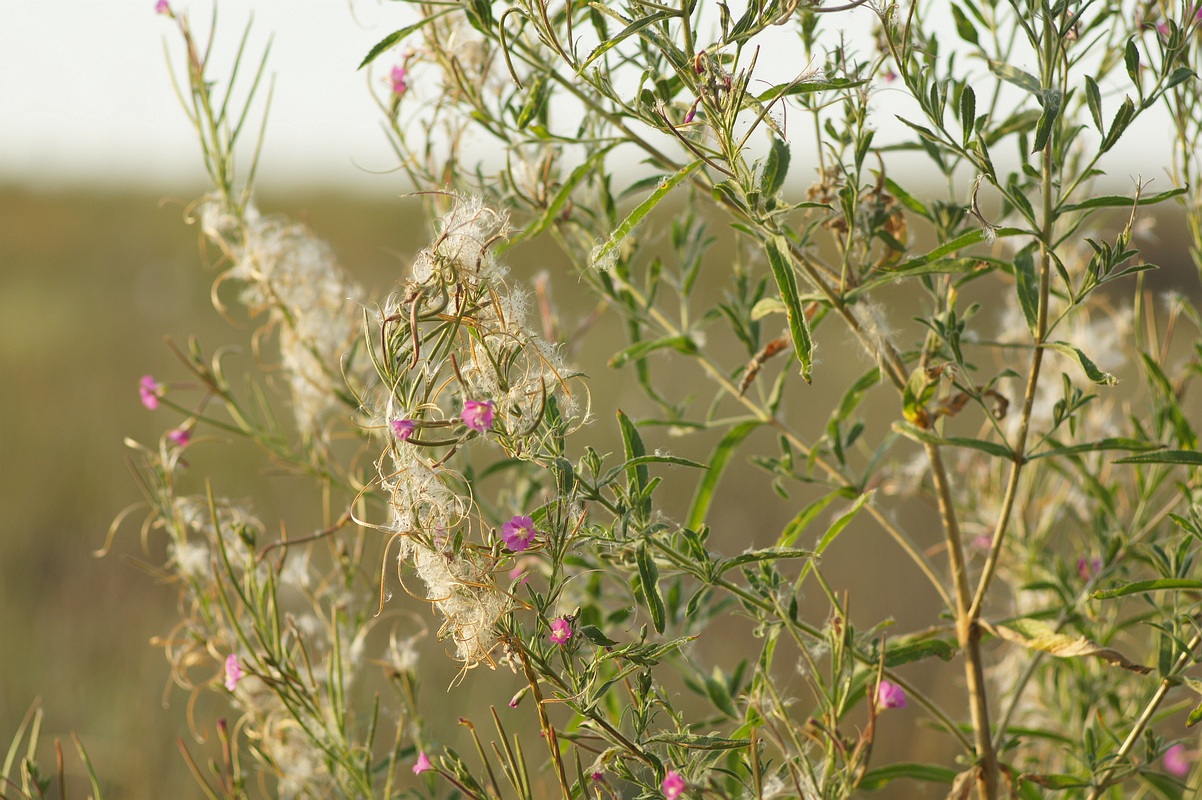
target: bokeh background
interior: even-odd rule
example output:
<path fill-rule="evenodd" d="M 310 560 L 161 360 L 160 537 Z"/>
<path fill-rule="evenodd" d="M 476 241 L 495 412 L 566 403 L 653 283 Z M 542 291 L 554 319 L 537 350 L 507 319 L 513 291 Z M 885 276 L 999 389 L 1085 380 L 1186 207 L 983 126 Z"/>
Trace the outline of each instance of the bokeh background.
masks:
<path fill-rule="evenodd" d="M 188 204 L 206 190 L 197 145 L 171 88 L 163 46 L 180 63 L 169 23 L 153 13 L 153 0 L 0 4 L 0 753 L 35 701 L 45 710 L 41 756 L 53 764 L 51 740 L 81 736 L 112 797 L 185 797 L 199 794 L 177 750 L 176 737 L 188 737 L 185 694 L 171 690 L 163 654 L 149 642 L 172 628 L 176 593 L 144 566 L 162 558 L 161 542 L 141 547 L 136 512 L 122 528 L 108 557 L 96 558 L 113 518 L 140 498 L 126 463 L 125 436 L 150 443 L 179 421 L 164 410 L 149 413 L 138 403 L 137 380 L 146 373 L 168 381 L 183 374 L 164 342 L 196 335 L 209 352 L 224 344 L 246 345 L 251 328 L 223 321 L 209 303 L 213 274 L 200 255 L 197 230 L 186 223 Z M 304 221 L 332 246 L 346 270 L 382 297 L 404 273 L 406 259 L 425 244 L 425 223 L 394 165 L 370 91 L 382 89 L 381 77 L 354 69 L 373 43 L 414 18 L 401 4 L 371 0 L 229 0 L 221 5 L 217 58 L 228 58 L 242 27 L 253 14 L 252 51 L 274 34 L 270 66 L 276 85 L 259 183 L 261 208 Z M 825 563 L 832 584 L 857 586 L 853 607 L 864 623 L 892 615 L 904 626 L 922 621 L 932 598 L 896 596 L 894 552 L 882 541 L 844 537 Z M 769 543 L 794 511 L 775 499 L 761 474 L 744 464 L 730 470 L 715 534 L 731 551 Z M 252 459 L 230 467 L 241 483 L 230 494 L 253 498 L 264 520 L 296 513 L 295 486 Z M 1151 122 L 1127 137 L 1138 144 L 1116 156 L 1115 191 L 1125 191 L 1136 174 L 1161 178 L 1168 143 Z M 1179 219 L 1165 211 L 1146 257 L 1165 268 L 1155 281 L 1194 293 Z M 591 305 L 550 252 L 527 248 L 508 257 L 518 281 L 548 269 L 563 314 L 581 314 Z M 640 404 L 625 374 L 606 370 L 604 346 L 582 351 L 580 361 L 604 388 L 597 407 Z M 508 676 L 479 671 L 445 701 L 451 709 L 486 695 L 501 703 L 514 691 Z M 898 757 L 921 758 L 932 743 L 905 711 L 896 715 Z M 712 440 L 662 442 L 681 455 L 704 459 Z M 738 638 L 699 644 L 695 656 L 703 660 L 742 646 Z M 795 151 L 792 177 L 801 188 L 812 177 L 812 159 Z M 211 14 L 212 2 L 176 0 L 200 25 Z M 959 669 L 927 678 L 954 695 Z M 82 792 L 81 767 L 69 751 L 66 770 Z M 846 342 L 827 342 L 822 355 L 832 365 Z M 427 684 L 437 694 L 448 682 L 438 669 Z M 924 533 L 918 538 L 933 545 L 939 537 L 933 525 Z M 453 718 L 442 729 L 449 742 L 457 735 Z M 828 374 L 835 388 L 844 378 L 832 367 Z M 847 375 L 864 367 L 851 359 Z M 824 408 L 820 388 L 811 401 Z"/>

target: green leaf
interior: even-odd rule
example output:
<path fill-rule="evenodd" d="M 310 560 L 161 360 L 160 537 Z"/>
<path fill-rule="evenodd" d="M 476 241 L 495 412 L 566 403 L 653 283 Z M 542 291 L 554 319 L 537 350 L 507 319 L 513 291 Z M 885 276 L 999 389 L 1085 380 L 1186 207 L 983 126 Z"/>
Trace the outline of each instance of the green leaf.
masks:
<path fill-rule="evenodd" d="M 1087 103 L 1091 117 L 1098 132 L 1103 132 L 1101 101 L 1101 97 L 1099 88 L 1096 82 L 1092 77 L 1086 76 L 1085 81 L 1085 90 Z"/>
<path fill-rule="evenodd" d="M 1186 723 L 1187 728 L 1197 724 L 1198 720 L 1202 720 L 1202 702 L 1188 715 Z"/>
<path fill-rule="evenodd" d="M 701 166 L 702 162 L 698 159 L 660 182 L 658 188 L 632 211 L 614 231 L 606 242 L 591 255 L 594 264 L 603 263 L 608 255 L 619 245 L 641 220 L 657 206 L 676 186 L 686 179 Z"/>
<path fill-rule="evenodd" d="M 1103 385 L 1115 385 L 1119 381 L 1116 377 L 1099 369 L 1080 349 L 1066 342 L 1047 342 L 1044 346 L 1050 349 L 1068 356 L 1077 361 L 1089 379 L 1096 384 Z"/>
<path fill-rule="evenodd" d="M 589 55 L 577 70 L 577 76 L 590 66 L 594 61 L 627 38 L 660 21 L 676 16 L 676 12 L 658 11 L 630 22 L 625 28 L 614 37 L 605 39 Z M 622 22 L 627 22 L 621 16 L 604 6 L 601 10 Z"/>
<path fill-rule="evenodd" d="M 889 640 L 885 653 L 885 666 L 890 669 L 906 664 L 932 657 L 937 657 L 943 661 L 950 661 L 959 650 L 954 640 L 937 638 L 921 638 L 912 640 L 902 637 L 896 640 Z"/>
<path fill-rule="evenodd" d="M 778 298 L 774 297 L 766 297 L 756 302 L 752 309 L 751 314 L 752 320 L 757 321 L 775 313 L 787 313 L 787 308 L 783 302 Z"/>
<path fill-rule="evenodd" d="M 637 361 L 658 350 L 668 348 L 676 351 L 685 355 L 694 355 L 698 353 L 697 345 L 690 336 L 682 335 L 647 341 L 641 341 L 627 347 L 614 354 L 608 362 L 608 366 L 612 368 L 619 368 L 632 361 Z"/>
<path fill-rule="evenodd" d="M 1039 301 L 1039 278 L 1036 272 L 1033 255 L 1034 245 L 1028 245 L 1016 254 L 1014 260 L 1014 272 L 1019 303 L 1030 330 L 1034 334 L 1038 325 Z"/>
<path fill-rule="evenodd" d="M 413 24 L 400 29 L 387 36 L 375 45 L 371 49 L 357 68 L 361 69 L 374 61 L 377 57 L 402 40 L 431 22 L 441 17 L 458 10 L 457 6 L 440 11 Z"/>
<path fill-rule="evenodd" d="M 647 468 L 644 464 L 633 463 L 638 459 L 646 456 L 645 447 L 634 423 L 619 408 L 617 415 L 621 431 L 627 463 L 628 483 L 628 488 L 631 495 L 642 494 L 647 487 L 649 476 Z M 650 512 L 650 498 L 644 498 L 640 510 L 645 514 Z"/>
<path fill-rule="evenodd" d="M 1154 453 L 1143 454 L 1131 456 L 1116 460 L 1112 463 L 1120 464 L 1143 463 L 1168 464 L 1191 466 L 1202 466 L 1202 453 L 1192 450 L 1161 450 Z"/>
<path fill-rule="evenodd" d="M 790 165 L 790 146 L 783 140 L 773 136 L 770 150 L 765 160 L 760 183 L 761 192 L 765 198 L 772 198 L 782 187 Z"/>
<path fill-rule="evenodd" d="M 741 716 L 735 706 L 726 682 L 720 669 L 715 667 L 712 676 L 706 676 L 704 681 L 707 695 L 716 708 L 731 719 L 741 719 Z"/>
<path fill-rule="evenodd" d="M 917 274 L 919 269 L 941 259 L 966 247 L 979 243 L 985 239 L 982 230 L 971 230 L 939 246 L 925 254 L 901 263 L 887 270 L 888 274 L 894 277 L 902 276 L 912 273 Z M 1016 229 L 1001 229 L 997 231 L 998 236 L 1012 235 L 1021 232 Z"/>
<path fill-rule="evenodd" d="M 1193 591 L 1202 589 L 1202 581 L 1189 579 L 1169 578 L 1140 581 L 1134 582 L 1110 589 L 1094 591 L 1091 596 L 1096 599 L 1110 599 L 1148 592 L 1157 591 Z"/>
<path fill-rule="evenodd" d="M 1105 439 L 1076 445 L 1056 447 L 1027 456 L 1028 461 L 1049 457 L 1054 457 L 1109 450 L 1128 450 L 1135 451 L 1160 449 L 1162 445 L 1144 440 L 1133 439 L 1121 437 L 1111 437 Z M 1112 463 L 1122 463 L 1121 460 Z"/>
<path fill-rule="evenodd" d="M 683 733 L 661 733 L 648 737 L 647 741 L 667 743 L 687 748 L 713 750 L 739 749 L 749 747 L 752 741 L 748 739 L 728 739 L 718 736 L 712 736 Z"/>
<path fill-rule="evenodd" d="M 804 310 L 801 304 L 788 240 L 778 234 L 769 237 L 765 243 L 766 253 L 783 302 L 785 306 L 792 340 L 796 354 L 801 365 L 801 375 L 806 382 L 810 384 L 813 356 L 813 344 Z"/>
<path fill-rule="evenodd" d="M 689 459 L 677 456 L 655 454 L 657 455 L 646 455 L 634 458 L 623 463 L 625 467 L 635 466 L 647 464 L 666 464 L 678 466 L 684 466 L 701 469 L 708 468 L 705 464 Z"/>
<path fill-rule="evenodd" d="M 1139 72 L 1140 62 L 1140 55 L 1134 37 L 1127 41 L 1124 53 L 1124 59 L 1126 70 L 1131 80 L 1138 87 L 1140 84 Z"/>
<path fill-rule="evenodd" d="M 846 528 L 859 512 L 867 501 L 875 494 L 875 490 L 870 490 L 858 496 L 856 500 L 848 510 L 834 521 L 819 541 L 814 554 L 820 556 L 842 531 Z"/>
<path fill-rule="evenodd" d="M 611 640 L 598 628 L 592 625 L 583 625 L 580 630 L 583 635 L 594 645 L 602 647 L 612 647 L 618 645 L 618 642 Z"/>
<path fill-rule="evenodd" d="M 961 91 L 959 108 L 962 131 L 962 144 L 967 147 L 974 129 L 976 100 L 974 91 L 971 85 L 966 84 Z M 953 5 L 953 11 L 958 11 Z"/>
<path fill-rule="evenodd" d="M 1063 99 L 1062 93 L 1057 90 L 1048 90 L 1043 93 L 1043 110 L 1036 128 L 1036 134 L 1032 153 L 1037 153 L 1045 148 L 1050 138 L 1055 122 L 1059 115 Z"/>
<path fill-rule="evenodd" d="M 943 446 L 963 447 L 982 451 L 995 456 L 1013 461 L 1014 455 L 1010 449 L 999 443 L 976 439 L 960 437 L 941 437 L 930 431 L 922 429 L 911 423 L 903 421 L 895 421 L 892 426 L 893 430 L 915 441 Z"/>
<path fill-rule="evenodd" d="M 1069 658 L 1087 656 L 1100 658 L 1115 666 L 1142 674 L 1148 674 L 1153 671 L 1145 666 L 1132 662 L 1116 650 L 1103 647 L 1083 637 L 1078 637 L 1058 632 L 1048 622 L 1027 618 L 1009 621 L 1006 625 L 996 625 L 982 621 L 982 625 L 997 637 L 1010 642 L 1060 658 Z"/>
<path fill-rule="evenodd" d="M 666 613 L 664 604 L 658 584 L 659 576 L 657 565 L 649 553 L 645 542 L 640 542 L 636 552 L 636 558 L 640 579 L 640 590 L 651 615 L 653 626 L 657 633 L 663 634 L 666 624 Z"/>
<path fill-rule="evenodd" d="M 1079 203 L 1072 204 L 1061 207 L 1060 213 L 1108 207 L 1134 208 L 1138 203 L 1139 207 L 1156 204 L 1181 195 L 1188 191 L 1188 186 L 1165 191 L 1151 196 L 1138 198 L 1113 195 L 1094 197 Z"/>
<path fill-rule="evenodd" d="M 548 82 L 545 75 L 539 74 L 534 78 L 530 87 L 525 101 L 516 118 L 516 128 L 523 131 L 545 106 L 550 93 L 548 89 Z"/>
<path fill-rule="evenodd" d="M 857 87 L 867 82 L 864 80 L 836 79 L 829 81 L 793 81 L 772 86 L 755 98 L 761 103 L 766 104 L 772 102 L 781 97 L 798 95 L 824 91 L 847 89 Z"/>
<path fill-rule="evenodd" d="M 846 490 L 839 489 L 830 492 L 809 504 L 792 519 L 785 527 L 778 538 L 777 547 L 782 548 L 790 547 L 800 536 L 821 511 L 837 498 L 847 496 Z"/>
<path fill-rule="evenodd" d="M 999 61 L 988 60 L 990 70 L 999 78 L 1038 96 L 1043 92 L 1039 80 L 1032 75 L 1022 70 Z"/>
<path fill-rule="evenodd" d="M 1195 71 L 1188 67 L 1181 66 L 1174 69 L 1167 80 L 1162 92 L 1172 88 L 1188 80 L 1196 77 Z"/>
<path fill-rule="evenodd" d="M 763 424 L 758 420 L 751 420 L 737 424 L 730 428 L 716 446 L 709 460 L 709 467 L 706 474 L 699 483 L 685 523 L 685 528 L 698 529 L 704 522 L 715 493 L 719 481 L 727 465 L 739 446 L 749 434 Z"/>
<path fill-rule="evenodd" d="M 974 45 L 979 44 L 978 34 L 971 22 L 961 10 L 958 6 L 952 4 L 951 9 L 957 32 L 961 39 Z"/>
<path fill-rule="evenodd" d="M 788 559 L 813 559 L 816 555 L 816 551 L 793 548 L 781 548 L 773 547 L 749 551 L 721 562 L 715 571 L 720 575 L 731 569 L 750 563 Z"/>
<path fill-rule="evenodd" d="M 1099 149 L 1101 153 L 1105 153 L 1114 146 L 1135 116 L 1135 108 L 1130 96 L 1126 96 L 1123 103 L 1114 118 L 1108 131 L 1100 144 Z"/>
<path fill-rule="evenodd" d="M 860 789 L 872 791 L 882 788 L 893 781 L 900 779 L 907 779 L 924 782 L 946 784 L 951 785 L 958 773 L 954 770 L 946 767 L 930 764 L 901 762 L 889 765 L 866 772 L 859 785 Z"/>

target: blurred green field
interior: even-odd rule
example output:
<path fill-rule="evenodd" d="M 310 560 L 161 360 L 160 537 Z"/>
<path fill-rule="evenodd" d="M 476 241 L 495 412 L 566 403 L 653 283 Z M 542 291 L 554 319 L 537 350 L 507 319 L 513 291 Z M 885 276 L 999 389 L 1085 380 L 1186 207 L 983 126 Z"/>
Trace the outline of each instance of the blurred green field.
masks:
<path fill-rule="evenodd" d="M 233 327 L 215 313 L 209 299 L 214 272 L 202 266 L 196 229 L 183 222 L 189 196 L 96 192 L 44 193 L 0 186 L 0 751 L 37 697 L 45 710 L 42 765 L 53 766 L 52 737 L 65 741 L 69 781 L 82 790 L 82 770 L 68 743 L 72 730 L 82 737 L 111 797 L 186 797 L 200 794 L 175 746 L 177 737 L 188 737 L 186 695 L 169 687 L 167 664 L 149 639 L 167 633 L 175 622 L 175 592 L 137 564 L 162 562 L 162 543 L 151 540 L 149 556 L 140 549 L 137 513 L 125 524 L 108 558 L 96 559 L 110 523 L 123 509 L 139 501 L 137 486 L 125 464 L 124 436 L 150 443 L 179 421 L 163 409 L 150 413 L 138 403 L 137 382 L 143 373 L 176 380 L 183 374 L 163 341 L 197 335 L 206 350 L 246 342 L 252 326 Z M 262 206 L 308 222 L 358 280 L 384 294 L 403 273 L 408 257 L 425 244 L 419 206 L 410 199 L 379 200 L 316 193 L 262 201 Z M 734 469 L 722 495 L 732 502 L 715 517 L 716 541 L 730 552 L 768 543 L 792 513 L 753 468 Z M 869 622 L 891 614 L 905 624 L 924 620 L 930 597 L 915 597 L 902 604 L 890 592 L 895 553 L 866 559 L 864 545 L 849 546 L 823 562 L 833 584 L 856 585 L 855 608 Z M 614 337 L 607 335 L 579 358 L 594 378 L 595 405 L 608 427 L 614 403 L 641 404 L 626 375 L 603 366 Z M 228 465 L 241 496 L 255 496 L 270 530 L 273 511 L 290 506 L 290 482 L 265 476 L 263 464 L 252 460 Z M 1195 286 L 1175 224 L 1164 224 L 1155 250 L 1146 256 L 1168 267 L 1157 285 Z M 935 736 L 917 729 L 899 738 L 882 757 L 930 758 Z M 590 306 L 572 277 L 552 271 L 562 314 L 583 314 Z M 521 281 L 552 265 L 553 256 L 520 249 L 507 258 Z M 671 441 L 661 431 L 648 437 L 686 457 L 705 459 L 713 437 Z M 740 641 L 718 637 L 718 643 L 698 643 L 699 658 L 730 656 Z M 452 706 L 468 705 L 484 685 L 472 678 Z M 834 365 L 845 342 L 837 334 L 819 354 Z M 863 362 L 849 358 L 833 372 L 864 369 Z M 438 673 L 427 684 L 439 695 L 447 681 Z M 814 407 L 827 408 L 828 399 L 815 387 Z M 938 533 L 920 530 L 922 542 L 938 542 Z M 454 719 L 447 718 L 443 735 L 454 736 Z"/>

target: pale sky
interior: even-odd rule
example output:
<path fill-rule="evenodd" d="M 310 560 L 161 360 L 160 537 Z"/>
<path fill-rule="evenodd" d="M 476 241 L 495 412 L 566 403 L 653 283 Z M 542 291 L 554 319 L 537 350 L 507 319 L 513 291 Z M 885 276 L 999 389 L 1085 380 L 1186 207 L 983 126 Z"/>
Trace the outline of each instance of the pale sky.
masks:
<path fill-rule="evenodd" d="M 183 65 L 179 34 L 170 20 L 154 13 L 154 0 L 0 0 L 0 183 L 117 185 L 148 184 L 161 189 L 204 181 L 198 144 L 171 86 L 163 42 L 171 50 L 173 67 L 179 75 Z M 405 4 L 378 0 L 221 0 L 214 75 L 224 78 L 245 23 L 254 15 L 249 51 L 254 56 L 274 33 L 269 69 L 276 79 L 261 175 L 274 185 L 318 182 L 395 192 L 398 179 L 371 175 L 397 163 L 380 127 L 380 115 L 369 94 L 368 75 L 355 67 L 379 39 L 417 18 Z M 173 0 L 173 7 L 187 10 L 197 33 L 208 30 L 213 0 Z M 381 87 L 389 65 L 381 63 L 374 78 Z"/>
<path fill-rule="evenodd" d="M 0 0 L 0 182 L 36 186 L 148 186 L 162 190 L 187 190 L 205 186 L 198 146 L 171 87 L 163 49 L 166 40 L 177 72 L 183 65 L 179 37 L 171 21 L 154 13 L 154 0 Z M 274 33 L 269 69 L 276 81 L 259 186 L 284 187 L 319 184 L 390 194 L 405 190 L 399 175 L 379 175 L 397 163 L 381 128 L 380 114 L 369 94 L 369 75 L 355 68 L 375 42 L 417 18 L 408 4 L 386 0 L 221 0 L 214 75 L 224 79 L 243 26 L 255 14 L 249 52 L 256 55 Z M 1161 187 L 1169 150 L 1163 120 L 1144 119 L 1137 122 L 1106 163 L 1110 182 L 1126 187 L 1136 173 L 1155 178 Z M 902 94 L 885 88 L 878 93 L 879 107 L 871 120 L 885 134 L 898 130 L 896 99 Z M 198 33 L 207 31 L 213 0 L 172 0 L 173 7 L 188 12 Z M 864 35 L 871 28 L 870 10 L 857 8 L 851 27 Z M 805 67 L 787 57 L 762 60 L 761 69 Z M 379 60 L 373 81 L 385 91 L 384 77 L 392 62 Z M 799 174 L 813 143 L 806 140 L 793 158 Z M 1128 87 L 1110 87 L 1107 115 Z"/>

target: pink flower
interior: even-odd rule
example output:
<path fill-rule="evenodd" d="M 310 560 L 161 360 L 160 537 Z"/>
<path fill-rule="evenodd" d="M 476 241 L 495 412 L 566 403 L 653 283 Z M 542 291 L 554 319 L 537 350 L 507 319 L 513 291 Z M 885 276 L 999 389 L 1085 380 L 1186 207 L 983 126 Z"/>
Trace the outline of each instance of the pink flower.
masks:
<path fill-rule="evenodd" d="M 536 533 L 532 518 L 528 516 L 515 515 L 502 526 L 502 538 L 507 548 L 513 552 L 520 552 L 528 549 Z"/>
<path fill-rule="evenodd" d="M 466 400 L 461 417 L 462 422 L 469 428 L 478 432 L 485 432 L 492 427 L 494 419 L 494 410 L 491 401 L 482 401 Z"/>
<path fill-rule="evenodd" d="M 171 11 L 168 0 L 158 0 L 155 6 L 155 12 L 159 14 L 168 15 L 172 12 Z"/>
<path fill-rule="evenodd" d="M 238 656 L 232 652 L 227 658 L 225 662 L 225 677 L 224 684 L 228 691 L 233 692 L 243 676 L 243 671 L 240 666 Z"/>
<path fill-rule="evenodd" d="M 1077 572 L 1082 581 L 1088 581 L 1098 573 L 1102 566 L 1102 561 L 1099 557 L 1095 556 L 1088 559 L 1084 557 L 1077 558 Z"/>
<path fill-rule="evenodd" d="M 412 770 L 414 774 L 420 774 L 433 768 L 432 764 L 425 752 L 420 752 Z"/>
<path fill-rule="evenodd" d="M 407 79 L 407 67 L 398 65 L 392 68 L 390 75 L 391 90 L 393 95 L 399 98 L 405 94 L 408 88 Z"/>
<path fill-rule="evenodd" d="M 566 618 L 558 617 L 552 621 L 549 639 L 554 643 L 562 645 L 567 643 L 572 635 L 571 623 Z"/>
<path fill-rule="evenodd" d="M 139 393 L 142 405 L 149 410 L 155 410 L 159 405 L 159 398 L 163 390 L 162 385 L 157 382 L 151 375 L 146 375 L 141 378 L 139 385 Z"/>
<path fill-rule="evenodd" d="M 417 423 L 413 420 L 407 419 L 398 419 L 392 420 L 390 424 L 392 429 L 398 440 L 402 441 L 407 441 L 414 432 Z"/>
<path fill-rule="evenodd" d="M 666 800 L 676 800 L 684 793 L 686 786 L 685 781 L 681 775 L 674 770 L 669 770 L 666 775 L 661 785 L 662 790 Z"/>
<path fill-rule="evenodd" d="M 167 434 L 168 438 L 180 447 L 184 447 L 190 442 L 191 436 L 191 430 L 186 427 L 182 426 L 171 430 Z"/>
<path fill-rule="evenodd" d="M 906 692 L 899 686 L 887 680 L 883 680 L 878 684 L 876 698 L 878 706 L 882 709 L 904 708 L 907 704 Z"/>
<path fill-rule="evenodd" d="M 1190 773 L 1192 766 L 1192 757 L 1186 750 L 1184 745 L 1179 743 L 1174 745 L 1167 750 L 1163 757 L 1163 764 L 1166 771 L 1173 776 L 1184 778 Z"/>

